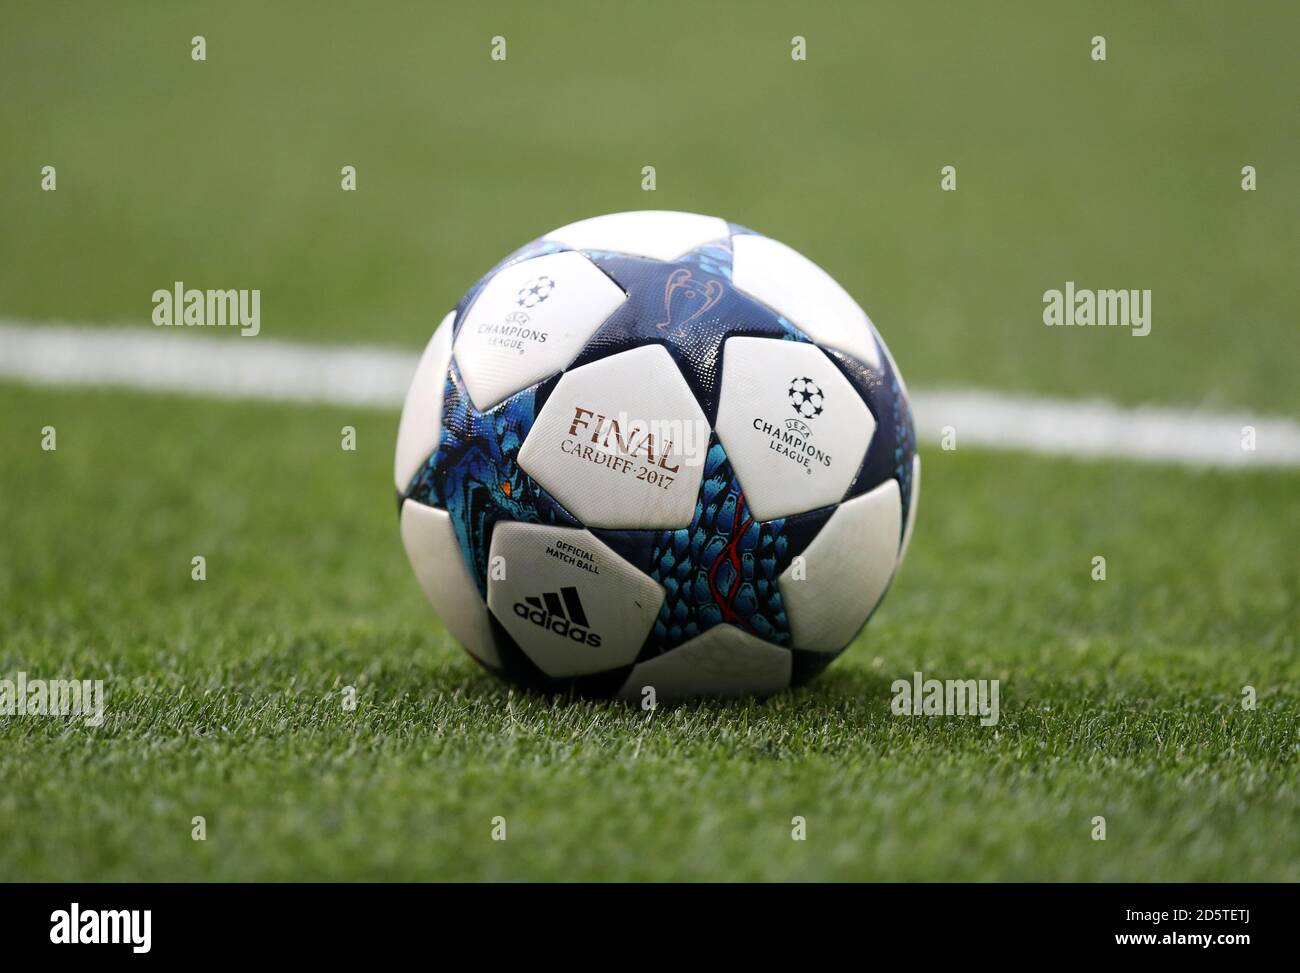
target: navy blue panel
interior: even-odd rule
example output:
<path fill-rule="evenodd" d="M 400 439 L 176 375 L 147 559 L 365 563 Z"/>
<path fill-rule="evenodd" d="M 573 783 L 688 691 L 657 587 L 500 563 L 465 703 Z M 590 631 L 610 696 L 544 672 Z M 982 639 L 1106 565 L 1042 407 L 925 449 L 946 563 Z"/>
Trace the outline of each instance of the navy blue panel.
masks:
<path fill-rule="evenodd" d="M 447 510 L 467 564 L 481 594 L 486 598 L 486 581 L 492 526 L 501 520 L 579 526 L 561 505 L 517 464 L 518 453 L 540 407 L 536 400 L 559 380 L 555 377 L 517 393 L 483 413 L 475 408 L 453 362 L 445 388 L 443 408 L 443 434 L 437 449 L 414 476 L 406 495 L 423 504 Z"/>
<path fill-rule="evenodd" d="M 798 687 L 807 683 L 831 664 L 841 652 L 813 652 L 805 650 L 793 649 L 792 654 L 792 664 L 791 687 Z"/>
<path fill-rule="evenodd" d="M 747 505 L 741 485 L 720 443 L 712 438 L 692 525 L 678 530 L 592 530 L 602 541 L 665 588 L 665 600 L 639 660 L 667 652 L 724 621 L 777 645 L 790 645 L 789 628 L 777 579 L 794 557 L 803 552 L 834 510 L 830 507 L 786 518 L 762 522 L 755 520 Z"/>
<path fill-rule="evenodd" d="M 571 368 L 647 344 L 660 343 L 673 356 L 711 424 L 715 420 L 722 372 L 721 344 L 731 336 L 753 336 L 802 341 L 809 339 L 779 314 L 735 289 L 731 282 L 731 251 L 729 240 L 704 245 L 672 263 L 598 251 L 583 251 L 627 293 L 630 297 L 588 341 Z"/>

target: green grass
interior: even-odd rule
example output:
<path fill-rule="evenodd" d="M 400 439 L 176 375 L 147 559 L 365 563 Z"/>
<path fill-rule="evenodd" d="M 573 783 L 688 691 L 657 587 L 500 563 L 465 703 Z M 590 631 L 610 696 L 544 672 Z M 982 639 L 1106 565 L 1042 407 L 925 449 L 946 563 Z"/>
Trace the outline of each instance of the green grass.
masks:
<path fill-rule="evenodd" d="M 1300 470 L 1225 472 L 929 449 L 917 532 L 903 573 L 858 644 L 811 686 L 762 703 L 706 704 L 656 711 L 513 694 L 459 652 L 427 607 L 404 560 L 391 498 L 392 413 L 0 387 L 0 676 L 105 679 L 106 726 L 0 716 L 0 879 L 1059 879 L 1300 881 Z M 0 318 L 148 325 L 151 292 L 180 278 L 193 287 L 260 288 L 266 337 L 418 347 L 468 284 L 511 249 L 554 226 L 600 212 L 653 207 L 717 213 L 780 238 L 824 264 L 872 313 L 911 383 L 1300 414 L 1293 276 L 1300 208 L 1295 4 L 934 3 L 494 4 L 449 12 L 424 4 L 234 2 L 8 5 L 0 38 Z M 1153 290 L 1153 334 L 1044 329 L 1041 294 L 1064 284 Z M 889 684 L 919 669 L 931 677 L 1001 679 L 1001 723 L 893 717 Z M 342 165 L 358 166 L 359 192 L 339 191 Z M 958 193 L 937 189 L 944 164 L 958 167 Z M 1092 35 L 1108 37 L 1109 61 L 1088 59 Z M 509 61 L 488 60 L 494 34 L 508 37 Z M 358 427 L 358 452 L 338 448 L 343 424 Z M 208 62 L 188 59 L 192 35 L 207 37 Z M 789 60 L 792 35 L 808 38 L 808 62 Z M 1244 164 L 1259 169 L 1258 192 L 1238 188 Z M 58 191 L 39 191 L 45 164 L 58 166 Z M 1089 580 L 1095 554 L 1108 557 L 1108 581 Z M 39 449 L 42 426 L 58 428 L 58 451 Z M 658 167 L 657 192 L 639 190 L 645 164 Z M 207 557 L 208 581 L 189 579 L 193 555 Z M 793 816 L 807 818 L 808 841 L 790 840 Z M 507 818 L 508 841 L 489 840 L 495 815 Z M 207 818 L 207 841 L 190 840 L 195 815 Z"/>
<path fill-rule="evenodd" d="M 456 650 L 425 604 L 402 555 L 389 485 L 393 414 L 0 386 L 0 538 L 0 676 L 105 678 L 109 705 L 101 730 L 53 719 L 0 718 L 0 879 L 933 879 L 1300 880 L 1300 613 L 1297 608 L 1300 471 L 1199 473 L 1166 467 L 1053 460 L 975 451 L 928 451 L 919 526 L 904 571 L 858 644 L 809 687 L 762 703 L 706 704 L 656 712 L 512 694 Z M 964 719 L 910 719 L 891 716 L 889 683 L 920 668 L 927 676 L 1001 679 L 1002 720 L 994 730 Z M 358 428 L 358 452 L 338 448 L 343 424 Z M 1088 579 L 1093 555 L 1108 557 L 1108 581 Z M 43 425 L 57 426 L 58 451 L 39 450 Z M 207 557 L 208 581 L 189 580 L 193 555 Z M 808 841 L 790 840 L 792 816 L 808 819 Z M 508 841 L 489 840 L 493 816 L 507 818 Z M 1089 839 L 1094 815 L 1107 817 L 1107 841 Z M 193 816 L 207 818 L 207 842 L 190 840 Z M 357 686 L 358 709 L 344 710 L 339 690 Z M 1240 707 L 1242 686 L 1258 690 L 1258 709 Z"/>
<path fill-rule="evenodd" d="M 180 279 L 196 287 L 262 288 L 265 335 L 419 347 L 443 313 L 477 277 L 513 248 L 559 224 L 600 212 L 659 207 L 721 214 L 784 240 L 825 265 L 873 314 L 914 387 L 937 384 L 1297 413 L 1294 289 L 1300 132 L 1295 123 L 1300 9 L 1293 3 L 948 3 L 475 4 L 242 3 L 9 4 L 0 36 L 0 213 L 0 315 L 148 325 L 151 293 Z M 1150 337 L 1043 328 L 1041 294 L 1071 279 L 1088 288 L 1151 288 L 1155 319 Z M 958 192 L 938 191 L 940 166 L 958 167 Z M 342 165 L 359 167 L 359 191 L 339 191 Z M 44 164 L 58 166 L 58 192 L 38 190 Z M 658 166 L 658 191 L 640 191 L 641 166 Z M 507 36 L 508 61 L 488 59 L 490 37 Z M 1090 38 L 1107 36 L 1108 62 L 1089 60 Z M 207 63 L 189 60 L 192 35 L 207 37 Z M 1240 191 L 1240 168 L 1259 170 L 1258 192 Z M 807 37 L 809 60 L 790 60 L 790 37 Z"/>

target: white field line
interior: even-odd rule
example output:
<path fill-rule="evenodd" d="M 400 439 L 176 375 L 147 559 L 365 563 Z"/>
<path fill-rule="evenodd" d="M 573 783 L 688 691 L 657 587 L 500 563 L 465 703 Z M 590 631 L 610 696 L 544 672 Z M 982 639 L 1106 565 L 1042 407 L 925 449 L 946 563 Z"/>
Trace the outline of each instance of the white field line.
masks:
<path fill-rule="evenodd" d="M 120 387 L 211 396 L 400 408 L 418 359 L 418 354 L 372 347 L 319 347 L 232 335 L 210 336 L 169 329 L 36 326 L 0 320 L 0 377 L 31 384 Z M 920 439 L 937 443 L 946 425 L 955 428 L 957 447 L 983 446 L 1065 456 L 1103 457 L 1215 467 L 1300 466 L 1300 423 L 1289 419 L 1166 408 L 1126 408 L 1100 401 L 1043 399 L 984 391 L 914 390 L 911 395 Z M 1243 426 L 1255 427 L 1256 451 L 1242 450 Z"/>

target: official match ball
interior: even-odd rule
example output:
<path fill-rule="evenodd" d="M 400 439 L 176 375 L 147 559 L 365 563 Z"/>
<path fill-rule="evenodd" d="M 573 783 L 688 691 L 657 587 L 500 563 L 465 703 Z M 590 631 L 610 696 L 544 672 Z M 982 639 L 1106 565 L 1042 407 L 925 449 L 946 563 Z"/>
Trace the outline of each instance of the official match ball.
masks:
<path fill-rule="evenodd" d="M 451 635 L 482 665 L 512 683 L 536 690 L 654 701 L 771 694 L 814 677 L 852 641 L 877 606 L 902 560 L 915 519 L 920 471 L 907 392 L 896 365 L 866 313 L 824 270 L 785 244 L 716 217 L 650 210 L 601 216 L 563 226 L 510 255 L 469 290 L 433 333 L 410 387 L 397 433 L 395 476 L 402 540 L 418 581 Z"/>

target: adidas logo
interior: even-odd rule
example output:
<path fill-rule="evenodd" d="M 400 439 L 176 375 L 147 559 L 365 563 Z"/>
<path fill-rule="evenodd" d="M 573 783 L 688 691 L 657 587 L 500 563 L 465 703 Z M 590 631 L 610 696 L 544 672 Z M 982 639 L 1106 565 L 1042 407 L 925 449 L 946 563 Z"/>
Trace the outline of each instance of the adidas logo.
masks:
<path fill-rule="evenodd" d="M 553 633 L 593 647 L 601 646 L 601 636 L 589 630 L 589 623 L 575 587 L 567 586 L 556 592 L 547 592 L 538 597 L 526 597 L 512 606 L 517 615 Z"/>

